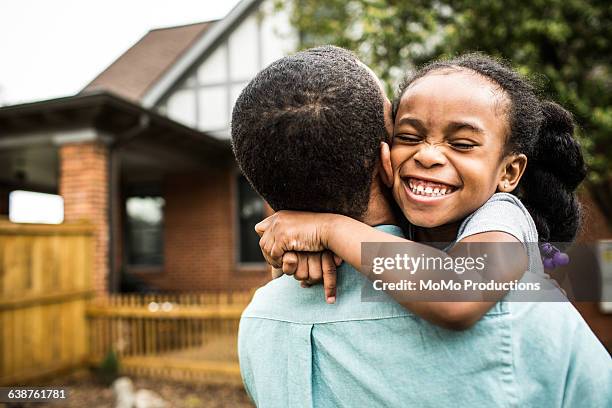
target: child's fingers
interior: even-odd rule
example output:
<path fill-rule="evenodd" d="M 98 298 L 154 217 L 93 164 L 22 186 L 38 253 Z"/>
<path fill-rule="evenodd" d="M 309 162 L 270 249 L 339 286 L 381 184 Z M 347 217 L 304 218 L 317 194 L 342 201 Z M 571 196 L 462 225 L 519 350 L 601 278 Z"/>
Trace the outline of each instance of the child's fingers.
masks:
<path fill-rule="evenodd" d="M 307 257 L 305 253 L 299 252 L 297 254 L 298 262 L 297 269 L 294 275 L 293 275 L 296 280 L 304 281 L 308 279 L 308 266 Z"/>
<path fill-rule="evenodd" d="M 283 256 L 282 260 L 283 264 L 282 267 L 282 273 L 289 275 L 293 275 L 297 271 L 298 261 L 298 255 L 294 252 L 286 252 Z"/>
<path fill-rule="evenodd" d="M 322 253 L 317 252 L 315 253 L 307 253 L 308 272 L 308 276 L 307 283 L 311 285 L 321 282 L 322 278 L 322 261 L 321 257 Z"/>
<path fill-rule="evenodd" d="M 272 279 L 274 279 L 278 278 L 283 275 L 283 270 L 277 268 L 273 268 L 272 266 L 271 271 L 271 275 Z"/>
<path fill-rule="evenodd" d="M 335 303 L 336 297 L 336 285 L 337 281 L 336 264 L 335 264 L 333 255 L 330 251 L 325 251 L 322 255 L 322 267 L 323 283 L 326 301 L 326 302 L 331 304 Z"/>
<path fill-rule="evenodd" d="M 336 266 L 340 266 L 342 264 L 343 260 L 338 256 L 334 254 L 333 253 L 334 261 L 334 262 Z"/>
<path fill-rule="evenodd" d="M 269 256 L 268 252 L 264 246 L 264 245 L 260 239 L 260 245 L 262 254 L 266 262 L 267 263 L 274 268 L 278 268 L 279 269 L 283 266 L 275 264 L 274 260 Z"/>
<path fill-rule="evenodd" d="M 270 254 L 275 244 L 273 237 L 268 234 L 264 233 L 261 237 L 259 241 L 259 245 L 263 256 L 266 262 L 274 268 L 282 268 L 282 259 L 278 260 L 278 261 L 273 258 Z"/>
<path fill-rule="evenodd" d="M 271 217 L 269 217 L 267 218 L 255 225 L 255 230 L 260 237 L 262 236 L 265 231 L 268 227 L 271 222 Z"/>
<path fill-rule="evenodd" d="M 282 267 L 282 258 L 284 254 L 284 251 L 276 241 L 271 247 L 271 248 L 268 254 L 270 258 L 273 262 L 273 265 L 277 267 Z"/>

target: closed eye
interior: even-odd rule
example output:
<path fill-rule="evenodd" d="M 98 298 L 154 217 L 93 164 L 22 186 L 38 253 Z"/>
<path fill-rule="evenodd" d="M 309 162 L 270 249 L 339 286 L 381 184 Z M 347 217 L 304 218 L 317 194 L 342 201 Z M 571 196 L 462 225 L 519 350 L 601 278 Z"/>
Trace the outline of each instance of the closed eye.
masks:
<path fill-rule="evenodd" d="M 451 143 L 451 146 L 456 149 L 461 150 L 470 150 L 477 146 L 476 145 L 465 143 Z"/>
<path fill-rule="evenodd" d="M 416 135 L 412 134 L 396 134 L 394 138 L 398 141 L 405 143 L 411 144 L 415 144 L 421 142 L 422 138 Z"/>

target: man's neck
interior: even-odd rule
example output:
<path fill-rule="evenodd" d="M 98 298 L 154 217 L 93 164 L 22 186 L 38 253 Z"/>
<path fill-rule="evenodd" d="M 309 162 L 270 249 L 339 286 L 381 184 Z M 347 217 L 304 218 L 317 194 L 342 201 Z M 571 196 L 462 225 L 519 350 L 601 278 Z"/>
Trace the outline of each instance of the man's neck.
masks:
<path fill-rule="evenodd" d="M 371 226 L 382 225 L 397 225 L 397 219 L 393 204 L 394 204 L 393 198 L 390 191 L 377 179 L 372 183 L 369 202 L 367 210 L 361 221 Z"/>

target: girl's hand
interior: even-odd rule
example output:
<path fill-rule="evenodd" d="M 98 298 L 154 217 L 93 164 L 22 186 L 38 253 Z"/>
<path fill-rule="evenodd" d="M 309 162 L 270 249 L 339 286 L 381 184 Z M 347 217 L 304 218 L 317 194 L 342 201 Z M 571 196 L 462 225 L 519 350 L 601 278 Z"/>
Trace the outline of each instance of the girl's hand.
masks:
<path fill-rule="evenodd" d="M 337 277 L 336 268 L 342 261 L 338 258 L 328 251 L 313 253 L 303 252 L 295 253 L 291 252 L 286 254 L 283 258 L 283 263 L 282 272 L 288 275 L 292 275 L 297 280 L 301 282 L 301 286 L 305 288 L 323 281 L 325 297 L 327 303 L 334 303 L 336 298 L 336 287 Z"/>
<path fill-rule="evenodd" d="M 323 282 L 325 297 L 327 303 L 335 303 L 336 293 L 336 284 L 337 280 L 336 267 L 342 263 L 341 259 L 328 251 L 322 252 L 286 252 L 283 257 L 282 262 L 282 268 L 272 268 L 272 279 L 280 278 L 283 274 L 293 276 L 296 280 L 300 281 L 303 288 L 307 288 L 313 285 Z"/>
<path fill-rule="evenodd" d="M 331 214 L 313 213 L 290 211 L 279 211 L 256 225 L 255 230 L 260 236 L 260 247 L 267 262 L 275 268 L 281 268 L 283 256 L 286 252 L 294 251 L 299 252 L 320 252 L 326 249 L 327 237 L 327 230 Z"/>
<path fill-rule="evenodd" d="M 326 246 L 326 229 L 330 220 L 328 214 L 287 211 L 279 211 L 256 225 L 255 229 L 260 236 L 260 247 L 267 262 L 274 268 L 281 269 L 283 273 L 293 276 L 302 282 L 302 286 L 306 287 L 319 282 L 323 280 L 325 294 L 327 303 L 334 303 L 336 294 L 336 266 L 340 264 L 341 260 L 328 251 L 323 252 Z"/>

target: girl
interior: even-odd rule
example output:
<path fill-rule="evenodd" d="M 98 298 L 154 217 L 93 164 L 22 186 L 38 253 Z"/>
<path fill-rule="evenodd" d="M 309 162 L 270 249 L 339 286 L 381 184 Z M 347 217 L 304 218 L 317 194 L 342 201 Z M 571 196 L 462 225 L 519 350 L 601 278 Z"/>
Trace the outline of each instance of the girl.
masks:
<path fill-rule="evenodd" d="M 573 138 L 574 126 L 571 115 L 557 104 L 539 100 L 532 86 L 509 67 L 491 58 L 476 54 L 469 54 L 448 61 L 436 62 L 426 66 L 404 82 L 394 105 L 394 132 L 391 150 L 384 142 L 381 148 L 381 162 L 385 181 L 410 225 L 407 232 L 408 240 L 418 242 L 452 242 L 447 254 L 455 256 L 456 243 L 523 243 L 518 251 L 496 251 L 491 268 L 502 271 L 497 279 L 505 281 L 520 280 L 526 269 L 537 274 L 542 268 L 541 256 L 528 243 L 547 242 L 567 242 L 574 239 L 579 225 L 580 209 L 574 192 L 587 173 L 578 142 Z M 283 255 L 290 251 L 320 251 L 328 249 L 363 273 L 368 273 L 369 268 L 361 264 L 361 242 L 410 242 L 402 238 L 392 236 L 348 217 L 332 214 L 279 211 L 255 227 L 262 237 L 260 243 L 264 255 L 270 264 L 290 274 L 305 268 L 283 261 Z M 404 307 L 435 324 L 452 328 L 466 328 L 478 321 L 506 292 L 500 292 L 490 301 L 448 302 L 426 302 L 400 301 Z M 410 256 L 447 256 L 443 251 L 424 245 L 415 245 Z M 326 290 L 329 303 L 336 299 L 332 283 Z M 385 274 L 383 278 L 392 281 L 400 278 Z M 301 273 L 298 278 L 305 280 L 309 277 Z"/>

